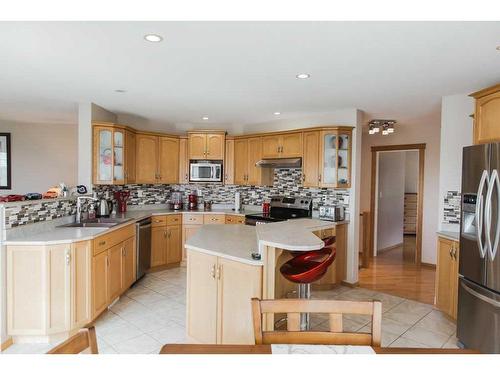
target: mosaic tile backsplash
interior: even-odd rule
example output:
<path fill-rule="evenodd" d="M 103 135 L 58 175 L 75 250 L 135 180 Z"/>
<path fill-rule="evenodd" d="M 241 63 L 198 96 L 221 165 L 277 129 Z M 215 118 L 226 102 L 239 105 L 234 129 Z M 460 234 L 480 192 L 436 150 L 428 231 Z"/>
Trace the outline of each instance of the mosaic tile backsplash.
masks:
<path fill-rule="evenodd" d="M 443 223 L 452 224 L 460 224 L 461 216 L 461 193 L 457 191 L 447 191 L 444 200 L 444 208 Z"/>
<path fill-rule="evenodd" d="M 301 169 L 275 169 L 273 186 L 247 186 L 211 184 L 153 185 L 135 184 L 120 186 L 95 186 L 94 189 L 100 197 L 108 191 L 112 192 L 118 190 L 129 190 L 131 194 L 128 204 L 135 205 L 166 203 L 172 191 L 179 191 L 183 193 L 184 201 L 188 202 L 186 197 L 193 192 L 198 192 L 201 197 L 200 204 L 205 200 L 210 200 L 214 203 L 221 203 L 232 204 L 234 200 L 234 194 L 239 190 L 244 205 L 260 205 L 272 196 L 277 195 L 304 197 L 312 197 L 314 210 L 323 205 L 341 205 L 348 208 L 349 190 L 338 190 L 323 188 L 310 188 L 302 186 L 302 174 Z M 348 200 L 344 204 L 344 198 Z"/>
<path fill-rule="evenodd" d="M 46 201 L 39 201 L 28 203 L 23 203 L 5 207 L 5 227 L 10 228 L 45 221 L 49 221 L 54 219 L 76 214 L 76 200 L 69 198 L 65 199 Z"/>

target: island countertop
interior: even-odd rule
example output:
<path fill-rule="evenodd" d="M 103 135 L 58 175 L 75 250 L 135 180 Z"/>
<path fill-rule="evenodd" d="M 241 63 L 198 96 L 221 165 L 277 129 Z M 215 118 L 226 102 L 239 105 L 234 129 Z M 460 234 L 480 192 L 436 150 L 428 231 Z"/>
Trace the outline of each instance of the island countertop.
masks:
<path fill-rule="evenodd" d="M 287 221 L 254 226 L 238 225 L 206 225 L 199 229 L 192 237 L 188 239 L 185 245 L 186 249 L 202 252 L 253 265 L 263 265 L 264 260 L 256 260 L 252 258 L 252 253 L 261 252 L 262 246 L 269 246 L 294 251 L 305 251 L 321 249 L 324 244 L 322 240 L 311 232 L 331 228 L 337 225 L 346 224 L 348 222 L 332 222 L 315 219 L 295 219 Z"/>

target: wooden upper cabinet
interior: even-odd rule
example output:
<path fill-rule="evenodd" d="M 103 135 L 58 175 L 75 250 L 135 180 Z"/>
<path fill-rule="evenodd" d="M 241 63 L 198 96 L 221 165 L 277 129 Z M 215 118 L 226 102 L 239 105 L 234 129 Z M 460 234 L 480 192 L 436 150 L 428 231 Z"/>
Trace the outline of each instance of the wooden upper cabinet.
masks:
<path fill-rule="evenodd" d="M 188 140 L 188 145 L 189 159 L 206 159 L 206 134 L 197 134 L 191 133 L 193 134 L 189 134 Z"/>
<path fill-rule="evenodd" d="M 248 139 L 236 139 L 234 142 L 234 183 L 238 185 L 245 185 L 247 176 L 248 168 Z"/>
<path fill-rule="evenodd" d="M 300 157 L 302 156 L 302 133 L 288 133 L 284 134 L 280 134 L 267 136 L 262 137 L 262 158 L 266 159 L 273 158 Z"/>
<path fill-rule="evenodd" d="M 225 133 L 189 133 L 188 140 L 188 151 L 190 160 L 198 160 L 202 159 L 213 160 L 224 160 L 225 137 Z"/>
<path fill-rule="evenodd" d="M 349 188 L 351 181 L 351 174 L 352 128 L 340 127 L 329 130 L 323 130 L 320 134 L 320 158 L 319 163 L 320 167 L 318 179 L 320 187 L 345 188 Z"/>
<path fill-rule="evenodd" d="M 266 136 L 262 137 L 262 158 L 266 159 L 273 158 L 279 158 L 281 154 L 280 155 L 281 145 L 281 136 L 277 135 L 274 135 L 270 136 Z"/>
<path fill-rule="evenodd" d="M 474 119 L 474 130 L 473 135 L 475 144 L 500 142 L 500 84 L 483 90 L 470 95 L 476 99 Z"/>
<path fill-rule="evenodd" d="M 136 177 L 136 137 L 135 133 L 127 130 L 125 133 L 125 183 L 130 184 L 135 183 Z"/>
<path fill-rule="evenodd" d="M 170 137 L 159 137 L 158 176 L 158 182 L 166 184 L 173 183 L 177 183 L 179 180 L 179 139 Z"/>
<path fill-rule="evenodd" d="M 258 137 L 254 138 L 248 138 L 248 154 L 247 185 L 260 185 L 261 179 L 262 168 L 256 166 L 256 164 L 262 157 L 262 138 Z"/>
<path fill-rule="evenodd" d="M 125 184 L 125 165 L 126 161 L 125 148 L 125 130 L 116 128 L 111 125 L 106 126 L 94 125 L 93 128 L 93 180 L 94 184 Z"/>
<path fill-rule="evenodd" d="M 319 187 L 319 175 L 320 161 L 319 163 L 320 155 L 320 131 L 313 131 L 311 132 L 305 132 L 303 136 L 303 155 L 302 172 L 303 186 L 310 187 Z"/>
<path fill-rule="evenodd" d="M 158 174 L 157 169 L 158 145 L 158 137 L 151 135 L 138 133 L 136 136 L 136 183 L 156 183 Z"/>
<path fill-rule="evenodd" d="M 224 164 L 223 168 L 224 176 L 224 184 L 234 184 L 234 139 L 226 139 Z"/>
<path fill-rule="evenodd" d="M 188 145 L 188 138 L 180 138 L 179 141 L 179 183 L 185 184 L 189 183 L 189 168 Z"/>
<path fill-rule="evenodd" d="M 224 158 L 225 138 L 225 134 L 206 134 L 206 142 L 207 154 L 206 159 L 215 160 L 223 160 Z"/>

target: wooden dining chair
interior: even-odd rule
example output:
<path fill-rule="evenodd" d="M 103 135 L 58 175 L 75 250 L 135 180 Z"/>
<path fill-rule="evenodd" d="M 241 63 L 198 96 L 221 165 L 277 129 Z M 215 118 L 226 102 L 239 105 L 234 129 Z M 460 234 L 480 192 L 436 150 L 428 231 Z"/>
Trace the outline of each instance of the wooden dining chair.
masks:
<path fill-rule="evenodd" d="M 82 329 L 77 333 L 66 340 L 49 351 L 47 354 L 78 354 L 89 348 L 90 348 L 90 354 L 98 354 L 98 350 L 95 329 L 93 326 L 86 328 Z"/>
<path fill-rule="evenodd" d="M 380 301 L 367 302 L 357 301 L 319 300 L 295 299 L 260 300 L 254 297 L 251 302 L 252 306 L 253 320 L 255 339 L 255 344 L 312 344 L 335 345 L 368 345 L 376 347 L 381 346 L 381 319 L 382 305 Z M 324 313 L 329 314 L 329 331 L 300 331 L 300 313 Z M 371 315 L 371 333 L 349 332 L 343 332 L 343 314 Z M 287 331 L 263 331 L 263 314 L 272 314 L 287 313 Z"/>

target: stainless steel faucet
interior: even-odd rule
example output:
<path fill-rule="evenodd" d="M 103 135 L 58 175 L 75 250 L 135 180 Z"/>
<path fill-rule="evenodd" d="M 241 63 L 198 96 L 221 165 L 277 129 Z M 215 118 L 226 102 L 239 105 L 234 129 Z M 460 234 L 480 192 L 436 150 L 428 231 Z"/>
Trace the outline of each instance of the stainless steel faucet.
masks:
<path fill-rule="evenodd" d="M 83 200 L 99 201 L 98 200 L 98 199 L 92 197 L 84 196 L 79 196 L 77 197 L 77 201 L 76 210 L 77 208 L 76 215 L 76 223 L 80 223 L 81 221 L 81 205 Z"/>

